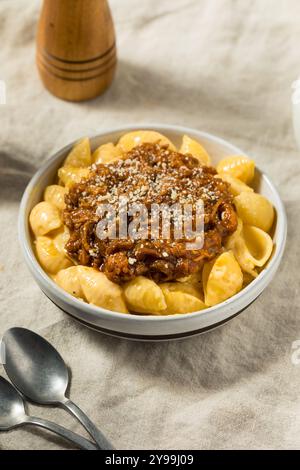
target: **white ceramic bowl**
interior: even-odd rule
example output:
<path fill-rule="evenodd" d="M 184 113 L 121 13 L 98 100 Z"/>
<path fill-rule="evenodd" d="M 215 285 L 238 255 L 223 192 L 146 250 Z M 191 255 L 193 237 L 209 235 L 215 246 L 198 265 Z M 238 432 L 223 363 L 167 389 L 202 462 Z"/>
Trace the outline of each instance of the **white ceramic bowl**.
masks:
<path fill-rule="evenodd" d="M 54 283 L 43 270 L 34 255 L 28 221 L 29 214 L 34 205 L 40 201 L 45 187 L 53 182 L 58 168 L 74 143 L 72 143 L 58 152 L 44 164 L 31 180 L 23 196 L 20 208 L 19 221 L 19 238 L 26 262 L 33 276 L 46 296 L 67 313 L 82 323 L 104 333 L 140 340 L 166 340 L 187 337 L 207 331 L 224 323 L 243 311 L 258 297 L 271 281 L 279 266 L 284 250 L 286 239 L 287 224 L 284 206 L 276 189 L 268 177 L 261 170 L 257 169 L 254 181 L 255 190 L 267 197 L 275 207 L 277 215 L 276 227 L 274 234 L 274 250 L 266 268 L 261 272 L 257 278 L 244 289 L 223 303 L 201 311 L 183 315 L 161 316 L 151 316 L 124 314 L 120 314 L 87 304 L 68 294 Z M 243 151 L 224 140 L 204 132 L 177 126 L 159 125 L 146 125 L 129 126 L 105 132 L 91 138 L 91 144 L 93 149 L 102 144 L 110 141 L 116 142 L 122 134 L 132 130 L 143 129 L 151 129 L 163 133 L 179 146 L 183 134 L 187 134 L 193 138 L 200 140 L 213 158 L 214 165 L 223 157 L 230 154 L 244 154 Z"/>

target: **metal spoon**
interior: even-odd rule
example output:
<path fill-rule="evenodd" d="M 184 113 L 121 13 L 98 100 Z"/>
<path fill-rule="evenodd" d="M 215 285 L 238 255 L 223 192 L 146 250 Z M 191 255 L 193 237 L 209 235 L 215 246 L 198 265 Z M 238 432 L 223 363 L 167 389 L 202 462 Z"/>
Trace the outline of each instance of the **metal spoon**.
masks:
<path fill-rule="evenodd" d="M 68 430 L 61 426 L 49 421 L 35 417 L 28 416 L 25 411 L 24 402 L 21 396 L 17 391 L 7 380 L 0 376 L 0 431 L 7 431 L 22 425 L 35 425 L 49 430 L 57 434 L 75 444 L 80 448 L 88 450 L 97 450 L 96 445 L 84 438 L 73 432 Z"/>
<path fill-rule="evenodd" d="M 66 390 L 69 383 L 69 377 L 68 370 L 61 356 L 52 345 L 39 335 L 29 330 L 22 328 L 11 328 L 4 334 L 3 339 L 5 351 L 5 362 L 4 367 L 7 374 L 11 381 L 23 395 L 32 401 L 42 405 L 60 405 L 72 414 L 78 419 L 95 441 L 100 449 L 105 450 L 109 450 L 114 449 L 110 443 L 94 424 L 78 406 L 65 396 Z"/>

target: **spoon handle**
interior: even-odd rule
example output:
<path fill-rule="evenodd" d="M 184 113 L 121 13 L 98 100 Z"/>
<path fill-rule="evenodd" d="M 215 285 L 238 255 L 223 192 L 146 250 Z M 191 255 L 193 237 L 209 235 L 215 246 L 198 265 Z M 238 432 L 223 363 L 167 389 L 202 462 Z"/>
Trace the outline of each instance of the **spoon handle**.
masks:
<path fill-rule="evenodd" d="M 53 432 L 73 443 L 78 447 L 85 450 L 97 450 L 97 446 L 93 443 L 81 436 L 57 424 L 50 421 L 35 417 L 29 417 L 24 424 L 35 425 L 44 428 Z"/>
<path fill-rule="evenodd" d="M 98 445 L 99 449 L 104 450 L 113 450 L 114 448 L 112 445 L 95 425 L 81 409 L 74 403 L 68 399 L 62 403 L 63 407 L 77 418 L 77 419 L 84 427 Z"/>

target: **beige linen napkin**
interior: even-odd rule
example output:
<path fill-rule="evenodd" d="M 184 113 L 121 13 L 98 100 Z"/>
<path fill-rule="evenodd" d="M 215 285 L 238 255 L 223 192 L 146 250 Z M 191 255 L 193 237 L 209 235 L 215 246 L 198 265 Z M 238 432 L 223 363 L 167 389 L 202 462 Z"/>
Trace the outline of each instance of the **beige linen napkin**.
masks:
<path fill-rule="evenodd" d="M 300 448 L 300 365 L 294 364 L 292 343 L 300 339 L 299 274 L 300 257 L 299 248 L 299 187 L 300 159 L 292 134 L 290 103 L 290 85 L 300 72 L 300 5 L 298 0 L 144 0 L 110 0 L 118 38 L 119 64 L 115 82 L 107 93 L 95 101 L 79 104 L 66 103 L 55 98 L 46 92 L 38 78 L 34 62 L 34 36 L 40 2 L 35 0 L 0 0 L 0 79 L 5 80 L 7 89 L 7 105 L 0 105 L 0 334 L 13 325 L 28 327 L 42 334 L 56 346 L 72 370 L 71 396 L 112 440 L 117 448 L 189 449 L 237 448 L 241 449 Z M 17 239 L 17 217 L 20 198 L 29 178 L 45 159 L 62 146 L 83 135 L 101 131 L 106 128 L 136 122 L 162 122 L 190 126 L 220 135 L 241 147 L 269 174 L 280 190 L 288 212 L 289 230 L 286 252 L 278 273 L 271 285 L 248 310 L 220 329 L 195 338 L 173 343 L 145 344 L 106 337 L 81 327 L 56 308 L 39 290 L 24 264 Z M 0 434 L 0 449 L 54 449 L 68 447 L 62 440 L 40 430 L 23 429 Z M 29 406 L 32 413 L 56 420 L 81 433 L 81 427 L 63 411 Z"/>

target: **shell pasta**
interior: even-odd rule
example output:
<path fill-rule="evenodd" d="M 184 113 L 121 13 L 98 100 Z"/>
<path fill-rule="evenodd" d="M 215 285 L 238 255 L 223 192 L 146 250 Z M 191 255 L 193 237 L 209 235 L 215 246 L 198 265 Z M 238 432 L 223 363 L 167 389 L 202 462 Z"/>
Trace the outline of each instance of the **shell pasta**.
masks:
<path fill-rule="evenodd" d="M 235 234 L 230 237 L 229 238 L 226 245 L 228 249 L 232 249 L 236 258 L 244 272 L 251 274 L 254 277 L 258 277 L 255 268 L 264 266 L 272 254 L 273 246 L 272 239 L 268 233 L 255 226 L 247 225 L 243 225 L 243 221 L 239 220 L 239 227 Z"/>
<path fill-rule="evenodd" d="M 242 220 L 246 224 L 255 226 L 267 232 L 271 229 L 274 219 L 274 209 L 270 202 L 263 196 L 259 194 L 252 192 L 243 192 L 237 196 L 236 196 L 234 200 L 238 215 Z"/>
<path fill-rule="evenodd" d="M 148 315 L 160 316 L 198 312 L 224 302 L 239 292 L 265 268 L 273 253 L 273 241 L 270 233 L 274 228 L 276 218 L 274 209 L 269 199 L 255 191 L 252 185 L 255 173 L 255 162 L 245 155 L 228 155 L 213 167 L 214 157 L 202 143 L 185 134 L 177 149 L 168 137 L 151 130 L 139 130 L 125 134 L 116 142 L 105 142 L 97 148 L 91 148 L 89 138 L 81 139 L 66 156 L 57 172 L 57 177 L 44 191 L 42 200 L 32 208 L 29 219 L 36 257 L 41 266 L 57 285 L 69 295 L 100 308 L 123 314 Z M 158 239 L 149 238 L 112 237 L 109 231 L 103 239 L 99 238 L 96 226 L 101 219 L 96 209 L 102 201 L 115 204 L 117 197 L 125 194 L 134 202 L 152 204 L 195 203 L 196 198 L 203 197 L 203 245 L 189 248 L 186 240 L 174 238 L 174 229 L 166 237 L 160 231 Z M 117 219 L 119 230 L 121 222 L 119 215 Z"/>
<path fill-rule="evenodd" d="M 205 303 L 206 305 L 211 306 L 218 304 L 237 293 L 242 288 L 243 280 L 243 276 L 241 268 L 232 251 L 228 251 L 223 253 L 215 260 L 205 265 L 203 271 L 203 283 Z"/>

